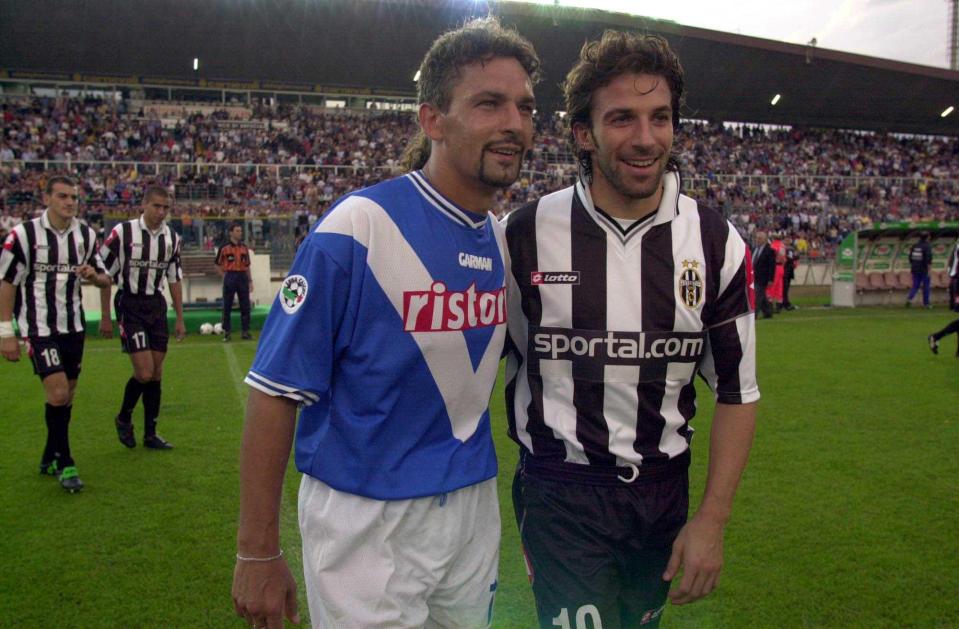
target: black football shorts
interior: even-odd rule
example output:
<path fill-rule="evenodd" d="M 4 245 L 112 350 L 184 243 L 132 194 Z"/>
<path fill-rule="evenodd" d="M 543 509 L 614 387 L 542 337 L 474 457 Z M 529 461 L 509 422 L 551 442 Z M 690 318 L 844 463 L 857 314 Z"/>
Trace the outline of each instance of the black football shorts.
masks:
<path fill-rule="evenodd" d="M 662 579 L 676 536 L 688 518 L 688 455 L 648 477 L 631 474 L 630 468 L 609 468 L 597 471 L 586 465 L 573 466 L 589 473 L 564 474 L 571 464 L 559 463 L 553 466 L 528 465 L 530 457 L 522 457 L 513 484 L 514 507 L 541 628 L 552 629 L 557 626 L 572 629 L 657 627 L 665 606 L 670 583 Z M 629 484 L 618 477 L 634 479 Z"/>
<path fill-rule="evenodd" d="M 126 354 L 149 350 L 160 352 L 167 352 L 169 336 L 166 299 L 160 294 L 145 296 L 132 295 L 121 291 L 116 296 L 114 301 L 120 333 L 121 347 Z"/>
<path fill-rule="evenodd" d="M 73 333 L 43 337 L 28 337 L 27 342 L 27 351 L 33 365 L 35 374 L 42 380 L 55 373 L 64 372 L 68 380 L 77 380 L 80 373 L 85 337 L 84 333 Z"/>

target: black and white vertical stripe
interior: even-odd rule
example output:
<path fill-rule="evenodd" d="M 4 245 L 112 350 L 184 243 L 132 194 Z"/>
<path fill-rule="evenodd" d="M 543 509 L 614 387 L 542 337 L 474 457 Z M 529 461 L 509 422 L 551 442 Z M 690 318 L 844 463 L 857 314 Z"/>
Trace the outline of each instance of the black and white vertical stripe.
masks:
<path fill-rule="evenodd" d="M 592 465 L 653 464 L 685 453 L 690 439 L 689 422 L 695 413 L 694 375 L 699 371 L 722 403 L 745 403 L 759 399 L 755 378 L 754 317 L 750 307 L 745 244 L 733 228 L 715 212 L 700 209 L 693 200 L 679 194 L 679 176 L 668 174 L 662 203 L 656 213 L 626 229 L 594 206 L 587 187 L 580 184 L 549 195 L 507 216 L 506 229 L 512 270 L 509 309 L 510 351 L 507 364 L 507 406 L 511 436 L 534 456 Z M 702 342 L 703 353 L 697 357 L 652 359 L 647 355 L 634 361 L 608 357 L 601 341 L 596 356 L 567 354 L 555 360 L 534 350 L 536 335 L 545 333 L 575 338 L 604 338 L 610 334 L 646 334 L 648 338 L 678 336 Z M 680 282 L 692 263 L 702 282 L 701 298 L 692 308 L 684 301 Z M 533 285 L 533 273 L 571 274 L 577 280 Z"/>
<path fill-rule="evenodd" d="M 182 281 L 182 268 L 180 262 L 180 236 L 165 223 L 155 233 L 149 230 L 141 217 L 118 224 L 113 229 L 102 246 L 100 254 L 107 269 L 119 289 L 129 294 L 148 296 L 162 293 L 164 279 L 171 284 Z"/>
<path fill-rule="evenodd" d="M 0 253 L 0 277 L 18 287 L 14 311 L 22 336 L 40 337 L 84 331 L 85 320 L 80 291 L 81 280 L 76 274 L 76 267 L 86 264 L 93 266 L 99 274 L 106 271 L 97 252 L 95 230 L 74 219 L 66 231 L 60 232 L 51 227 L 45 212 L 41 217 L 16 226 L 8 236 Z"/>

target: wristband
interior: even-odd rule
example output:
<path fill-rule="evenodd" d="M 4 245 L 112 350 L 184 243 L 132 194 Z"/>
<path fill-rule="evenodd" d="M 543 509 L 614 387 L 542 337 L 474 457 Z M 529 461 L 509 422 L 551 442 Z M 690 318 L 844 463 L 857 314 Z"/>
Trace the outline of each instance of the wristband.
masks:
<path fill-rule="evenodd" d="M 280 549 L 279 553 L 273 556 L 260 558 L 256 557 L 248 557 L 242 556 L 238 553 L 236 554 L 236 558 L 238 561 L 249 562 L 268 562 L 276 560 L 282 557 L 284 553 L 282 549 Z"/>
<path fill-rule="evenodd" d="M 12 321 L 0 321 L 0 338 L 6 338 L 15 337 Z"/>

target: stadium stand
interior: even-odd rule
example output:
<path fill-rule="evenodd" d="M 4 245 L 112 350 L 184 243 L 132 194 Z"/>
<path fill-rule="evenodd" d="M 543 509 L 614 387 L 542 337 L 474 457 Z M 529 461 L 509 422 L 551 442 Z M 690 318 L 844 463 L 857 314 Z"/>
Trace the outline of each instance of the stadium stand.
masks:
<path fill-rule="evenodd" d="M 7 98 L 1 106 L 5 132 L 0 142 L 0 214 L 19 220 L 39 210 L 42 184 L 53 173 L 68 172 L 81 178 L 87 216 L 118 219 L 132 212 L 146 184 L 157 182 L 175 188 L 177 201 L 173 215 L 189 228 L 196 219 L 228 217 L 259 218 L 294 216 L 296 225 L 309 225 L 331 202 L 349 190 L 369 185 L 394 172 L 405 142 L 415 127 L 409 112 L 324 110 L 317 107 L 263 104 L 223 106 L 132 100 L 107 101 L 93 98 Z M 760 228 L 793 236 L 802 257 L 825 258 L 847 233 L 887 221 L 914 220 L 939 221 L 959 219 L 959 145 L 954 138 L 914 137 L 862 132 L 686 122 L 677 146 L 688 193 L 724 211 L 746 236 Z M 503 213 L 571 180 L 576 170 L 558 116 L 539 115 L 537 140 L 525 176 L 503 195 L 498 209 Z M 210 248 L 204 236 L 186 236 L 186 247 Z M 883 285 L 898 285 L 890 277 Z"/>

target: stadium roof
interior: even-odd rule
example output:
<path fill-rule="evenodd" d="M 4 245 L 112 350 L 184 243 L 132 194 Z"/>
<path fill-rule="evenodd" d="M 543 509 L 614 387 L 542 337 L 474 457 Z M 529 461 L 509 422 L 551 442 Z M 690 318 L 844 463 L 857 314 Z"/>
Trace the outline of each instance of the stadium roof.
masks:
<path fill-rule="evenodd" d="M 683 116 L 702 119 L 848 128 L 959 136 L 959 110 L 946 118 L 939 116 L 949 106 L 959 107 L 959 72 L 683 26 L 674 23 L 596 10 L 515 3 L 433 0 L 217 0 L 190 2 L 183 0 L 102 0 L 86 2 L 0 0 L 0 67 L 27 77 L 39 71 L 157 77 L 182 81 L 213 80 L 280 82 L 316 91 L 317 86 L 368 89 L 390 94 L 413 94 L 412 76 L 431 40 L 472 16 L 493 13 L 533 41 L 543 60 L 545 76 L 536 93 L 541 108 L 562 109 L 560 84 L 583 42 L 596 37 L 606 28 L 631 29 L 664 35 L 676 49 L 687 72 L 687 108 Z M 192 57 L 200 58 L 200 72 L 192 71 Z M 776 105 L 770 104 L 775 93 L 782 96 Z"/>

